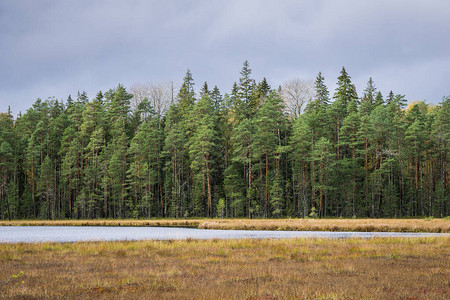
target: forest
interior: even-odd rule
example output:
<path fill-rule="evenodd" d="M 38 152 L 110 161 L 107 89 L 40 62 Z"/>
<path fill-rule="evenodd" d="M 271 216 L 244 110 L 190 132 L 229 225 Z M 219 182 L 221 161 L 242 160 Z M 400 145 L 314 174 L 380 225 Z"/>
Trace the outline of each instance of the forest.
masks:
<path fill-rule="evenodd" d="M 131 93 L 121 84 L 90 99 L 85 92 L 80 92 L 75 99 L 70 96 L 64 101 L 53 98 L 45 100 L 38 99 L 25 113 L 14 116 L 12 111 L 0 113 L 0 219 L 163 218 L 213 217 L 224 218 L 337 217 L 352 218 L 396 218 L 426 216 L 445 217 L 450 213 L 449 188 L 450 96 L 445 96 L 437 106 L 418 101 L 407 104 L 405 96 L 391 92 L 385 95 L 378 91 L 373 80 L 369 79 L 362 95 L 358 96 L 350 76 L 343 66 L 337 81 L 337 87 L 332 95 L 325 84 L 325 79 L 320 72 L 311 84 L 310 94 L 304 92 L 303 101 L 295 101 L 304 90 L 293 84 L 272 89 L 265 78 L 260 82 L 254 81 L 249 64 L 245 60 L 238 80 L 234 84 L 230 93 L 222 94 L 216 86 L 210 90 L 206 81 L 195 93 L 192 73 L 188 70 L 179 88 L 153 89 L 148 93 L 138 89 Z"/>

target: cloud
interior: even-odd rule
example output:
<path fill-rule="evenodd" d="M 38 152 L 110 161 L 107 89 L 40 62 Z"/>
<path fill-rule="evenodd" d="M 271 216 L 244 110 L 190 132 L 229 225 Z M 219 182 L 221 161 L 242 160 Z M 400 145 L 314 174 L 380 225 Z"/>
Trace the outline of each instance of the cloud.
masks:
<path fill-rule="evenodd" d="M 450 93 L 446 84 L 449 78 L 448 68 L 450 60 L 448 33 L 450 29 L 450 2 L 444 0 L 424 1 L 416 0 L 382 1 L 268 1 L 264 0 L 168 1 L 88 1 L 84 0 L 60 1 L 43 0 L 38 2 L 19 0 L 0 2 L 0 71 L 0 111 L 5 111 L 10 104 L 15 112 L 29 108 L 36 98 L 52 96 L 63 98 L 85 89 L 92 98 L 97 91 L 115 87 L 119 82 L 129 86 L 137 82 L 181 80 L 187 68 L 191 69 L 198 87 L 206 80 L 212 85 L 218 84 L 223 93 L 229 91 L 233 82 L 238 80 L 242 62 L 248 58 L 256 80 L 266 76 L 273 88 L 291 78 L 313 78 L 321 70 L 332 93 L 341 66 L 345 66 L 361 91 L 367 80 L 371 75 L 382 91 L 391 89 L 407 95 L 408 99 L 424 98 L 432 101 Z"/>

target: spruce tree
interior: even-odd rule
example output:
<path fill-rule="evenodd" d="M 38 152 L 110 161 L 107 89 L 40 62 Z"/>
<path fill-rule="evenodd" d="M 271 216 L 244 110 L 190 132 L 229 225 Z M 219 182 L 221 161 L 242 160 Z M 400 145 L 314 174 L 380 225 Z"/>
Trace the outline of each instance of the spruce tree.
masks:
<path fill-rule="evenodd" d="M 364 90 L 363 95 L 361 99 L 360 112 L 363 115 L 369 115 L 375 105 L 377 105 L 377 103 L 376 99 L 378 95 L 378 93 L 376 93 L 376 88 L 374 83 L 371 77 L 370 77 L 366 87 Z"/>
<path fill-rule="evenodd" d="M 257 104 L 255 99 L 253 99 L 256 85 L 255 80 L 251 78 L 251 74 L 252 70 L 249 66 L 248 60 L 245 60 L 242 69 L 240 73 L 241 75 L 239 82 L 237 93 L 237 98 L 235 103 L 237 115 L 240 119 L 250 117 L 254 111 L 253 109 L 256 108 Z"/>
<path fill-rule="evenodd" d="M 194 81 L 191 73 L 189 69 L 188 69 L 185 76 L 183 80 L 183 82 L 178 94 L 178 101 L 179 111 L 181 115 L 181 116 L 186 117 L 191 107 L 194 103 L 195 102 Z"/>

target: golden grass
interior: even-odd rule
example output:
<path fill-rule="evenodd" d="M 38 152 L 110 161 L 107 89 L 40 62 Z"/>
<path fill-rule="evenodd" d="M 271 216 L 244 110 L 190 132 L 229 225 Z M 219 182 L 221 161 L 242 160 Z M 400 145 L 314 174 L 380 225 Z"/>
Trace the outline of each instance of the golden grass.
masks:
<path fill-rule="evenodd" d="M 189 219 L 185 220 L 175 219 L 161 219 L 159 220 L 60 220 L 56 221 L 40 220 L 6 221 L 0 221 L 0 226 L 28 225 L 43 226 L 53 225 L 56 226 L 161 226 L 170 226 L 189 227 L 207 229 L 232 229 L 261 230 L 285 230 L 308 231 L 351 231 L 374 232 L 433 232 L 450 233 L 450 220 L 446 219 L 196 219 Z"/>
<path fill-rule="evenodd" d="M 36 299 L 41 298 L 162 299 L 295 299 L 450 299 L 450 237 L 431 237 L 426 238 L 383 238 L 339 240 L 331 239 L 234 240 L 200 240 L 68 243 L 0 244 L 0 298 Z"/>
<path fill-rule="evenodd" d="M 164 227 L 187 227 L 198 228 L 200 220 L 169 219 L 147 220 L 125 219 L 96 219 L 94 220 L 26 220 L 4 221 L 0 221 L 0 226 L 141 226 Z"/>
<path fill-rule="evenodd" d="M 238 229 L 261 230 L 284 230 L 307 231 L 349 231 L 372 232 L 438 232 L 446 233 L 450 232 L 450 220 L 442 219 L 260 219 L 244 220 L 225 219 L 221 220 L 213 220 L 200 222 L 199 228 L 212 229 Z"/>

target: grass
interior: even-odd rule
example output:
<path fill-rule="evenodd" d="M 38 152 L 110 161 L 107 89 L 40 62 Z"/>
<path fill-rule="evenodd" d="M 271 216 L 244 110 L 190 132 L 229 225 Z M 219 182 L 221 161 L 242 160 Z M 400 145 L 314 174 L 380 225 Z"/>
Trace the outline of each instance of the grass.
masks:
<path fill-rule="evenodd" d="M 0 244 L 0 298 L 38 299 L 43 298 L 85 298 L 114 299 L 122 298 L 155 299 L 303 299 L 450 299 L 450 237 L 431 237 L 426 238 L 383 238 L 338 240 L 331 239 L 233 240 L 204 240 L 105 242 L 13 244 Z"/>
<path fill-rule="evenodd" d="M 0 226 L 152 226 L 159 227 L 157 226 L 172 227 L 187 227 L 198 228 L 200 220 L 167 219 L 151 220 L 121 219 L 95 219 L 93 220 L 24 220 L 4 221 L 0 221 Z"/>
<path fill-rule="evenodd" d="M 350 231 L 373 232 L 438 232 L 446 233 L 450 232 L 450 224 L 449 220 L 439 219 L 265 219 L 241 220 L 226 219 L 222 220 L 216 220 L 204 221 L 199 224 L 199 228 L 212 229 L 239 229 L 262 230 L 286 230 L 309 231 Z"/>
<path fill-rule="evenodd" d="M 168 226 L 187 227 L 209 229 L 224 229 L 271 230 L 322 231 L 351 231 L 374 232 L 433 232 L 450 233 L 450 219 L 424 218 L 426 219 L 185 219 L 135 220 L 59 220 L 55 221 L 41 220 L 0 221 L 0 226 L 28 225 L 43 226 L 51 225 L 58 226 Z"/>

